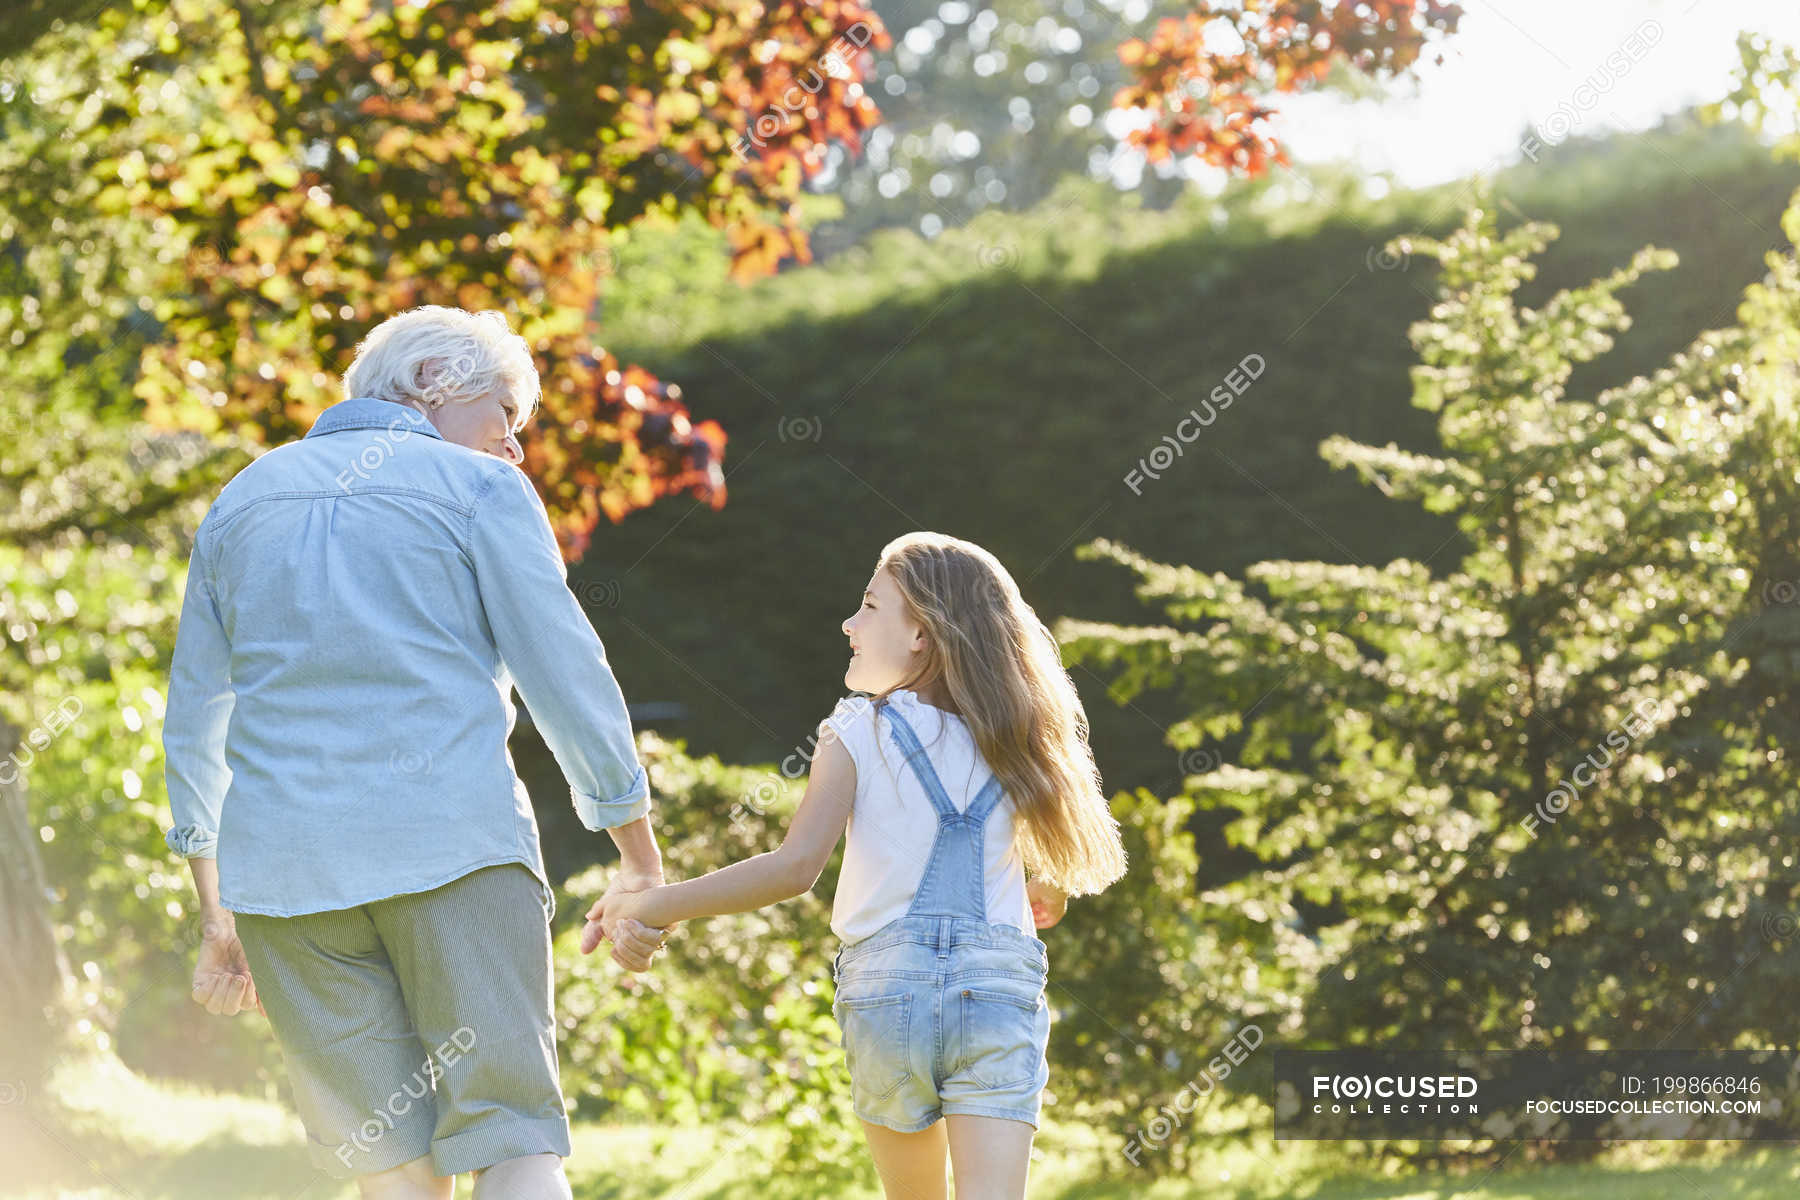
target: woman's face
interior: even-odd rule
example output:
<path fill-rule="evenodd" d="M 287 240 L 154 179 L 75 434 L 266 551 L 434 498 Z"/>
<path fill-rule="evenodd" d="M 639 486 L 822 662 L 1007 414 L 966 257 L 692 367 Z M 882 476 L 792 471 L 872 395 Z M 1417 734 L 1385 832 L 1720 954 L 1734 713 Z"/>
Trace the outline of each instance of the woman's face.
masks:
<path fill-rule="evenodd" d="M 477 399 L 464 403 L 446 403 L 426 413 L 445 440 L 485 453 L 492 454 L 516 465 L 523 462 L 522 449 L 512 431 L 517 414 L 517 401 L 505 385 L 497 385 L 493 391 Z"/>
<path fill-rule="evenodd" d="M 927 645 L 923 630 L 906 616 L 904 604 L 898 587 L 885 567 L 878 568 L 868 584 L 858 611 L 841 625 L 853 652 L 843 681 L 849 690 L 874 694 L 885 692 L 911 676 Z"/>

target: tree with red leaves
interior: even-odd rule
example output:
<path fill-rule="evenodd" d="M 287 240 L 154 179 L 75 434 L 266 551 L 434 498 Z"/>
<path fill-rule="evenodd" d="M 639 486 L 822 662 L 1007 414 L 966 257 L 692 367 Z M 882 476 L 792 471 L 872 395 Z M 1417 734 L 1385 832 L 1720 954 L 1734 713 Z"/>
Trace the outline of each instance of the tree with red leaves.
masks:
<path fill-rule="evenodd" d="M 535 349 L 544 401 L 525 443 L 527 468 L 539 485 L 566 556 L 579 558 L 595 526 L 678 492 L 723 505 L 725 432 L 713 421 L 692 422 L 678 390 L 596 345 L 599 306 L 617 232 L 645 219 L 693 212 L 728 232 L 739 279 L 809 256 L 795 201 L 832 140 L 854 146 L 879 116 L 861 83 L 887 34 L 859 0 L 661 0 L 598 6 L 573 0 L 333 0 L 141 0 L 136 11 L 109 9 L 96 17 L 89 46 L 93 79 L 67 102 L 95 115 L 77 116 L 99 217 L 148 229 L 179 258 L 182 286 L 164 290 L 153 310 L 161 329 L 144 352 L 135 389 L 155 425 L 235 433 L 268 445 L 295 438 L 328 403 L 358 341 L 388 315 L 424 303 L 503 311 Z"/>
<path fill-rule="evenodd" d="M 598 6 L 575 0 L 139 0 L 94 15 L 81 86 L 61 98 L 96 221 L 133 224 L 179 260 L 179 285 L 162 289 L 151 311 L 159 330 L 143 354 L 135 387 L 151 421 L 163 427 L 233 432 L 268 445 L 298 436 L 327 404 L 358 340 L 388 315 L 424 303 L 503 309 L 537 351 L 545 398 L 525 450 L 566 554 L 579 557 L 596 527 L 677 492 L 724 504 L 723 429 L 691 419 L 678 391 L 596 345 L 599 306 L 617 232 L 645 219 L 693 212 L 728 232 L 735 276 L 745 280 L 811 257 L 795 203 L 835 142 L 855 151 L 880 114 L 863 86 L 889 36 L 864 0 L 659 0 Z M 1459 6 L 1420 0 L 1244 0 L 1233 6 L 1206 1 L 1118 51 L 1137 79 L 1114 99 L 1152 116 L 1130 139 L 1156 160 L 1183 153 L 1254 175 L 1283 157 L 1264 128 L 1270 95 L 1317 83 L 1336 61 L 1375 75 L 1403 70 L 1458 23 Z M 91 239 L 71 225 L 63 247 L 70 262 L 89 253 Z"/>
<path fill-rule="evenodd" d="M 1187 15 L 1162 19 L 1148 39 L 1132 38 L 1119 46 L 1119 58 L 1136 78 L 1114 95 L 1114 108 L 1144 110 L 1149 122 L 1126 137 L 1155 163 L 1190 154 L 1209 164 L 1255 176 L 1288 158 L 1267 128 L 1273 94 L 1297 92 L 1321 83 L 1336 63 L 1379 79 L 1408 71 L 1435 42 L 1456 32 L 1463 6 L 1427 0 L 1241 0 L 1233 5 L 1199 0 Z"/>

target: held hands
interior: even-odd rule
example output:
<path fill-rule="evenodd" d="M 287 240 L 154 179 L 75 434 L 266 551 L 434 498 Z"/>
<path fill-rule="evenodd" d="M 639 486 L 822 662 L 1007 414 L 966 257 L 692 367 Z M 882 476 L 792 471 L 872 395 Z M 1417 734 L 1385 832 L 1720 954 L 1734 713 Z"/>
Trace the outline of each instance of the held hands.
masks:
<path fill-rule="evenodd" d="M 1036 928 L 1043 929 L 1056 925 L 1065 914 L 1068 901 L 1067 894 L 1052 886 L 1039 880 L 1029 880 L 1027 884 L 1027 895 Z"/>
<path fill-rule="evenodd" d="M 613 942 L 611 956 L 616 963 L 628 971 L 641 972 L 648 970 L 656 951 L 662 948 L 675 924 L 660 929 L 648 926 L 639 917 L 643 910 L 646 893 L 663 882 L 660 876 L 621 874 L 616 875 L 606 893 L 589 909 L 580 944 L 582 954 L 592 953 L 603 939 Z"/>

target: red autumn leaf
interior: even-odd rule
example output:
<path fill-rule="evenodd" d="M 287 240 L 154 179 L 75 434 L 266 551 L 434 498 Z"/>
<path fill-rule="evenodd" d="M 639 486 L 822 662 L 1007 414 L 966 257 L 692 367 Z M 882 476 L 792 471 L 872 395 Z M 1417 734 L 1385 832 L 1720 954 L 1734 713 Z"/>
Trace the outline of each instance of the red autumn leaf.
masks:
<path fill-rule="evenodd" d="M 1133 79 L 1114 94 L 1113 107 L 1145 111 L 1149 123 L 1126 136 L 1154 162 L 1185 155 L 1253 176 L 1287 159 L 1265 124 L 1275 112 L 1261 98 L 1318 85 L 1338 61 L 1362 73 L 1384 78 L 1411 68 L 1427 46 L 1455 33 L 1464 9 L 1458 4 L 1424 0 L 1343 0 L 1328 7 L 1320 0 L 1258 0 L 1233 6 L 1201 0 L 1184 17 L 1160 20 L 1149 38 L 1123 42 L 1117 53 Z M 1216 46 L 1241 41 L 1242 50 L 1208 50 L 1205 29 L 1217 29 Z"/>

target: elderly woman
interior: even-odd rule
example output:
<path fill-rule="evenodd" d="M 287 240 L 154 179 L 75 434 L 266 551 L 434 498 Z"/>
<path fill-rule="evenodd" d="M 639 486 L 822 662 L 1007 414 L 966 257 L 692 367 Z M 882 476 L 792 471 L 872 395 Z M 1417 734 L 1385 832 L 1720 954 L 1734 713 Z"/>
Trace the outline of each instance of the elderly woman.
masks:
<path fill-rule="evenodd" d="M 193 998 L 215 1014 L 263 1010 L 282 1050 L 315 1163 L 335 1177 L 356 1179 L 365 1197 L 451 1197 L 457 1173 L 476 1172 L 476 1197 L 569 1197 L 561 1161 L 571 1150 L 554 1040 L 550 922 L 556 913 L 533 811 L 508 753 L 515 685 L 568 780 L 576 813 L 588 830 L 608 830 L 622 858 L 607 895 L 661 883 L 662 868 L 625 705 L 600 641 L 566 583 L 566 568 L 513 436 L 535 410 L 541 389 L 528 347 L 499 314 L 429 306 L 387 319 L 363 341 L 343 382 L 347 398 L 325 410 L 304 438 L 261 455 L 223 489 L 196 533 L 172 666 L 164 738 L 172 822 L 165 841 L 191 865 L 205 921 Z M 629 970 L 646 970 L 661 937 L 636 924 L 614 930 L 613 958 Z"/>

